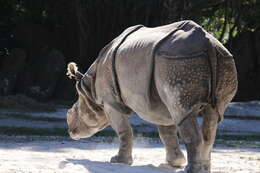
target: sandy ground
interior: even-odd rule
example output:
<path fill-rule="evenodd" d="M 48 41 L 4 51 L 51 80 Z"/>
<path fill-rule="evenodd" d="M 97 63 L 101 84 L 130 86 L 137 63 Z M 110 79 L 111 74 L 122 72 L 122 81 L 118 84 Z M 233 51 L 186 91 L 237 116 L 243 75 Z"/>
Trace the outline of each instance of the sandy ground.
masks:
<path fill-rule="evenodd" d="M 87 140 L 74 141 L 59 137 L 46 137 L 42 138 L 32 137 L 14 137 L 0 136 L 0 173 L 85 173 L 183 173 L 183 169 L 173 169 L 164 164 L 164 159 L 165 153 L 163 145 L 157 140 L 138 137 L 135 141 L 135 145 L 133 153 L 134 160 L 134 164 L 131 166 L 120 164 L 113 164 L 109 163 L 110 158 L 117 153 L 118 145 L 118 141 L 108 137 L 91 138 Z M 239 147 L 216 146 L 213 151 L 212 156 L 212 173 L 260 173 L 260 148 Z M 231 103 L 225 115 L 238 115 L 242 117 L 257 117 L 254 119 L 230 119 L 226 118 L 224 122 L 218 125 L 223 134 L 240 134 L 260 135 L 260 101 L 254 101 L 245 103 Z M 65 121 L 59 122 L 54 122 L 34 120 L 18 118 L 7 118 L 1 117 L 0 126 L 19 127 L 44 128 L 64 128 L 67 126 Z M 158 131 L 154 126 L 142 120 L 136 116 L 132 116 L 131 121 L 135 130 L 144 131 Z M 59 108 L 56 112 L 50 113 L 38 112 L 40 113 L 27 113 L 35 117 L 47 117 L 66 118 L 67 108 Z M 25 113 L 1 110 L 0 113 L 23 114 Z M 256 141 L 257 145 L 258 147 L 260 141 Z"/>
<path fill-rule="evenodd" d="M 50 139 L 46 140 L 38 139 L 30 139 L 27 137 L 14 137 L 2 138 L 0 144 L 0 173 L 73 173 L 77 172 L 84 173 L 183 173 L 183 169 L 172 169 L 163 164 L 165 152 L 161 143 L 156 141 L 150 140 L 146 138 L 140 138 L 135 140 L 135 147 L 133 152 L 134 164 L 131 166 L 120 164 L 113 164 L 109 163 L 110 157 L 117 153 L 118 142 L 107 138 L 91 138 L 91 140 L 83 140 L 77 141 L 58 139 Z M 243 147 L 235 148 L 220 146 L 216 146 L 213 151 L 212 158 L 212 173 L 260 173 L 260 148 L 249 148 Z"/>

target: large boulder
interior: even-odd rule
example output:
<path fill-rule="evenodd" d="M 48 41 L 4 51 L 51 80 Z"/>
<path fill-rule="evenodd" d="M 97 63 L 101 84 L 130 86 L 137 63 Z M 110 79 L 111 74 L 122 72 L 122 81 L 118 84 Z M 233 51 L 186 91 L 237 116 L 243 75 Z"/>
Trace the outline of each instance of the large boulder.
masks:
<path fill-rule="evenodd" d="M 235 98 L 237 100 L 243 101 L 250 100 L 255 100 L 260 99 L 259 86 L 260 88 L 260 48 L 259 50 L 260 42 L 260 32 L 245 32 L 240 34 L 233 39 L 228 43 L 228 47 L 229 47 L 234 57 L 236 64 L 238 75 L 238 79 L 239 83 L 238 90 L 237 94 Z"/>
<path fill-rule="evenodd" d="M 25 70 L 21 76 L 20 77 L 20 84 L 19 91 L 27 95 L 28 96 L 42 100 L 46 100 L 50 99 L 53 95 L 60 78 L 63 74 L 65 70 L 65 59 L 63 55 L 60 51 L 54 49 L 50 50 L 48 49 L 44 49 L 46 50 L 42 50 L 42 51 L 38 57 L 34 57 L 31 62 L 27 65 Z"/>
<path fill-rule="evenodd" d="M 17 78 L 20 73 L 23 69 L 25 64 L 26 56 L 26 52 L 21 49 L 17 48 L 10 50 L 10 54 L 6 55 L 5 56 L 3 61 L 1 65 L 0 72 L 0 95 L 7 95 L 12 94 L 15 88 L 16 82 L 17 82 Z"/>
<path fill-rule="evenodd" d="M 75 93 L 73 83 L 66 78 L 65 71 L 65 65 L 64 67 L 65 59 L 63 58 L 49 58 L 51 52 L 58 50 L 60 57 L 70 57 L 66 58 L 66 62 L 72 61 L 71 57 L 78 57 L 78 48 L 76 36 L 74 32 L 70 31 L 76 28 L 58 27 L 50 28 L 40 24 L 35 24 L 25 23 L 17 25 L 14 29 L 14 38 L 17 45 L 25 49 L 28 55 L 26 68 L 20 76 L 19 79 L 19 85 L 17 88 L 18 93 L 22 93 L 33 97 L 37 99 L 45 100 L 50 98 L 59 99 L 65 99 L 70 100 L 75 98 Z M 54 68 L 64 68 L 61 70 L 59 69 L 55 74 L 51 74 Z M 45 75 L 42 69 L 43 69 L 48 69 Z M 49 84 L 50 81 L 52 86 L 44 86 Z M 59 74 L 62 73 L 61 77 L 58 77 Z M 54 66 L 51 61 L 54 61 Z M 55 63 L 60 64 L 56 66 Z M 50 62 L 48 59 L 52 59 Z M 47 92 L 46 88 L 49 88 Z M 75 58 L 73 59 L 75 62 Z"/>

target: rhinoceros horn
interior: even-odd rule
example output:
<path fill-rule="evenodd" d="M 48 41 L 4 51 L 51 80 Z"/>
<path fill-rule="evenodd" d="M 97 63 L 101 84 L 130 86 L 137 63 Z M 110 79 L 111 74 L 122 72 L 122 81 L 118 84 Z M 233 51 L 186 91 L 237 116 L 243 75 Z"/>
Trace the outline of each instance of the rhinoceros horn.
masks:
<path fill-rule="evenodd" d="M 72 62 L 70 62 L 67 67 L 67 73 L 66 73 L 71 80 L 73 78 L 78 81 L 83 77 L 83 74 L 78 71 L 78 67 L 77 67 L 76 63 Z"/>

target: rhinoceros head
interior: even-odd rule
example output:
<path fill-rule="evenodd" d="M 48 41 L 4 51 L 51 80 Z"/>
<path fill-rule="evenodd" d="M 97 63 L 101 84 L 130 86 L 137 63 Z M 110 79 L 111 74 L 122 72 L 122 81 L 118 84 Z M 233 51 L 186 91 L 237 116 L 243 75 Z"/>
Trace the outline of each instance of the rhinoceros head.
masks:
<path fill-rule="evenodd" d="M 89 137 L 106 127 L 108 125 L 108 121 L 104 112 L 102 108 L 95 103 L 91 95 L 91 83 L 92 77 L 87 74 L 83 76 L 77 69 L 77 67 L 75 63 L 69 63 L 68 66 L 68 70 L 67 74 L 70 78 L 74 78 L 77 82 L 76 83 L 76 87 L 78 95 L 78 100 L 74 104 L 71 109 L 68 110 L 67 115 L 67 121 L 71 138 L 77 140 L 81 138 Z"/>

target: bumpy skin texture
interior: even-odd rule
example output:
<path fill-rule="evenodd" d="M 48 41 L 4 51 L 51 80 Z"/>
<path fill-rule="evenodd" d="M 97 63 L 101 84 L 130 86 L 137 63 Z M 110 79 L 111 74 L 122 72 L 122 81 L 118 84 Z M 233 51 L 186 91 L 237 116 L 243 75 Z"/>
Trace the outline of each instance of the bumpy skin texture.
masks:
<path fill-rule="evenodd" d="M 157 125 L 161 139 L 166 149 L 166 161 L 172 166 L 177 167 L 185 165 L 185 158 L 179 147 L 177 128 L 187 148 L 188 164 L 186 168 L 188 173 L 210 173 L 210 154 L 215 138 L 218 122 L 223 120 L 224 111 L 236 92 L 237 88 L 237 73 L 232 55 L 212 36 L 195 23 L 191 21 L 183 21 L 155 28 L 149 28 L 138 25 L 129 28 L 105 47 L 100 53 L 98 58 L 83 76 L 72 64 L 68 69 L 68 74 L 77 80 L 76 87 L 80 98 L 68 112 L 68 123 L 71 137 L 77 139 L 90 136 L 110 124 L 120 138 L 120 145 L 118 154 L 112 158 L 110 162 L 132 164 L 132 130 L 127 117 L 135 111 L 141 118 Z M 198 124 L 196 118 L 199 113 L 203 115 L 203 122 L 201 128 Z"/>
<path fill-rule="evenodd" d="M 210 67 L 206 55 L 202 55 L 197 57 L 177 59 L 165 58 L 157 58 L 155 61 L 155 84 L 158 88 L 158 92 L 163 101 L 167 106 L 170 112 L 173 119 L 177 122 L 181 122 L 189 113 L 193 109 L 199 109 L 203 105 L 209 103 L 210 79 Z"/>

